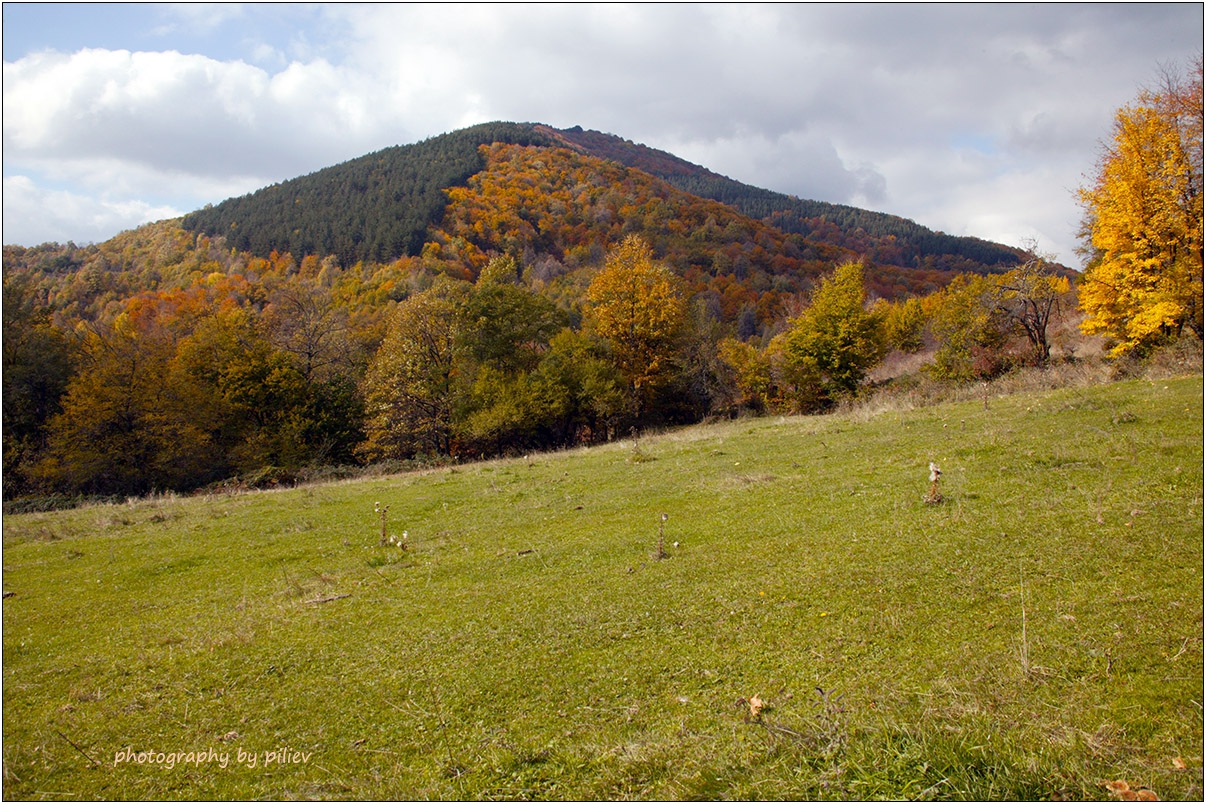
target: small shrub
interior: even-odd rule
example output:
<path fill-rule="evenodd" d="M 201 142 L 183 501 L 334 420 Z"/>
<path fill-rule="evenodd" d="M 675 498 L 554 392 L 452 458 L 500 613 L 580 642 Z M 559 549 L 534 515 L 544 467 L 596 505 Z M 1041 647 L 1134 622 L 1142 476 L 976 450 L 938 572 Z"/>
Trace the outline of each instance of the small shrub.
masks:
<path fill-rule="evenodd" d="M 641 447 L 639 439 L 634 433 L 633 447 L 629 461 L 632 463 L 640 463 L 651 462 L 658 459 L 654 456 L 644 451 Z"/>

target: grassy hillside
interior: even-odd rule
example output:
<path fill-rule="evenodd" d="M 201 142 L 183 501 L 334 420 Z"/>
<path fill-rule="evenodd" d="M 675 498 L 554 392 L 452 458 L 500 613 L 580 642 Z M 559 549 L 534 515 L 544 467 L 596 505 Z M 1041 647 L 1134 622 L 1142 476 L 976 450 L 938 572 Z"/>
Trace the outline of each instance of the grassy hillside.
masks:
<path fill-rule="evenodd" d="M 1202 381 L 1131 382 L 881 414 L 737 421 L 592 449 L 359 482 L 232 496 L 163 499 L 4 519 L 4 793 L 6 798 L 978 798 L 1103 798 L 1107 779 L 1149 786 L 1163 799 L 1202 798 Z M 930 460 L 942 466 L 942 505 L 924 505 Z M 387 507 L 388 534 L 406 538 L 407 550 L 381 545 L 377 503 Z M 653 559 L 662 528 L 668 558 Z"/>

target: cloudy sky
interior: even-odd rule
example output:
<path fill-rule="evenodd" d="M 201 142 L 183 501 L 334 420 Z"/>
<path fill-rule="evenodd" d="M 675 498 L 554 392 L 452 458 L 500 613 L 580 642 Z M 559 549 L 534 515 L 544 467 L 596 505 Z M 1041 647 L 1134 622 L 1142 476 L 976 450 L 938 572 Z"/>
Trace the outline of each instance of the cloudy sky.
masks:
<path fill-rule="evenodd" d="M 677 154 L 737 180 L 787 193 L 899 214 L 938 230 L 1017 245 L 1030 238 L 1074 267 L 1078 210 L 1073 193 L 1089 174 L 1116 111 L 1167 66 L 1181 66 L 1202 50 L 1202 4 L 1123 4 L 545 5 L 3 4 L 3 242 L 30 245 L 51 241 L 97 242 L 143 222 L 172 216 L 379 149 L 494 119 L 598 129 Z"/>

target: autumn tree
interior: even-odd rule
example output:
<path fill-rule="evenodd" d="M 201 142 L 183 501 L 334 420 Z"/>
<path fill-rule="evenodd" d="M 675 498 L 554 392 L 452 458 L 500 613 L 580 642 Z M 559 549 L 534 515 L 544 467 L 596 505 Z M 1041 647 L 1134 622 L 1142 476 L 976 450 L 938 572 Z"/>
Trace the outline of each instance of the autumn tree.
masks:
<path fill-rule="evenodd" d="M 68 337 L 53 325 L 49 308 L 40 301 L 28 277 L 20 275 L 7 275 L 3 283 L 3 373 L 3 441 L 4 495 L 9 496 L 26 488 L 29 465 L 46 445 L 47 429 L 51 418 L 61 410 L 60 401 L 74 372 L 74 351 Z"/>
<path fill-rule="evenodd" d="M 863 282 L 863 266 L 858 263 L 847 263 L 837 267 L 833 274 L 822 280 L 809 305 L 794 323 L 786 341 L 785 350 L 790 367 L 797 377 L 798 391 L 804 409 L 824 408 L 840 398 L 853 395 L 870 369 L 884 356 L 885 344 L 882 322 L 864 307 L 866 294 Z"/>
<path fill-rule="evenodd" d="M 774 383 L 771 362 L 766 352 L 747 342 L 731 338 L 720 340 L 717 349 L 717 357 L 727 368 L 732 388 L 728 401 L 730 408 L 747 409 L 757 413 L 766 413 L 773 395 Z"/>
<path fill-rule="evenodd" d="M 668 380 L 685 317 L 686 306 L 674 274 L 665 266 L 655 261 L 651 247 L 640 236 L 630 235 L 608 254 L 605 266 L 590 283 L 588 293 L 594 330 L 611 344 L 616 363 L 629 388 L 634 410 L 638 415 L 655 388 Z"/>
<path fill-rule="evenodd" d="M 347 312 L 333 301 L 331 290 L 315 279 L 291 277 L 286 281 L 280 282 L 269 295 L 269 301 L 262 314 L 263 325 L 273 346 L 294 355 L 297 366 L 307 381 L 327 379 L 347 368 L 351 362 Z"/>
<path fill-rule="evenodd" d="M 462 310 L 471 288 L 467 283 L 440 276 L 429 289 L 399 304 L 384 341 L 370 364 L 364 383 L 366 414 L 366 440 L 360 449 L 361 454 L 370 459 L 411 457 L 424 454 L 451 454 L 455 416 L 459 391 L 456 374 Z"/>
<path fill-rule="evenodd" d="M 933 361 L 924 367 L 925 372 L 938 379 L 966 382 L 994 376 L 1009 368 L 1005 355 L 1005 348 L 1009 340 L 1012 322 L 997 303 L 998 289 L 994 279 L 976 274 L 960 274 L 945 288 L 928 299 L 930 308 L 929 327 L 931 335 L 938 345 Z"/>
<path fill-rule="evenodd" d="M 479 289 L 494 285 L 515 285 L 520 279 L 521 269 L 515 258 L 509 255 L 503 255 L 492 258 L 479 273 L 475 286 Z"/>
<path fill-rule="evenodd" d="M 1051 272 L 1049 259 L 1032 251 L 1030 258 L 1024 263 L 997 278 L 994 298 L 998 309 L 1022 330 L 1029 342 L 1034 361 L 1043 364 L 1049 360 L 1051 348 L 1048 330 L 1054 318 L 1060 314 L 1063 302 L 1070 292 L 1071 288 L 1068 278 Z"/>
<path fill-rule="evenodd" d="M 1115 118 L 1112 141 L 1104 148 L 1094 180 L 1077 195 L 1086 212 L 1081 236 L 1088 261 L 1079 290 L 1080 305 L 1086 316 L 1081 328 L 1087 333 L 1106 335 L 1116 343 L 1111 353 L 1117 356 L 1149 349 L 1188 328 L 1200 338 L 1203 329 L 1202 62 L 1199 57 L 1188 80 L 1170 72 L 1160 90 L 1141 92 L 1136 103 L 1120 108 Z"/>
<path fill-rule="evenodd" d="M 874 309 L 883 321 L 885 338 L 889 347 L 908 354 L 918 353 L 924 346 L 924 333 L 926 322 L 926 315 L 920 299 L 913 297 L 896 302 L 877 301 Z"/>
<path fill-rule="evenodd" d="M 155 489 L 185 489 L 217 478 L 222 462 L 209 427 L 217 399 L 189 379 L 175 359 L 177 346 L 195 312 L 196 298 L 186 294 L 162 295 L 147 294 L 131 300 L 110 327 L 96 327 L 87 333 L 80 372 L 72 379 L 63 398 L 61 411 L 50 423 L 46 457 L 38 465 L 38 477 L 53 487 L 89 493 L 142 493 Z"/>

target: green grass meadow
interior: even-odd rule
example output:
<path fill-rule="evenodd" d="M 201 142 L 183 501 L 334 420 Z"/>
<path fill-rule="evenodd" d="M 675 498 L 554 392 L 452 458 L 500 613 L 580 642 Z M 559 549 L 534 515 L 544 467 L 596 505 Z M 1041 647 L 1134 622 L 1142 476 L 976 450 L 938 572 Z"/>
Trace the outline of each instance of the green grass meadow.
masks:
<path fill-rule="evenodd" d="M 5 516 L 3 528 L 3 790 L 5 799 L 383 799 L 1102 799 L 1102 782 L 1121 778 L 1170 800 L 1203 798 L 1203 387 L 1195 378 L 1126 382 L 913 409 L 731 421 L 580 450 L 352 482 L 224 496 L 152 499 L 52 513 Z M 389 535 L 406 535 L 407 550 L 381 545 L 376 502 L 388 507 Z M 925 505 L 930 460 L 942 466 L 942 504 Z M 656 559 L 660 529 L 667 557 Z"/>

